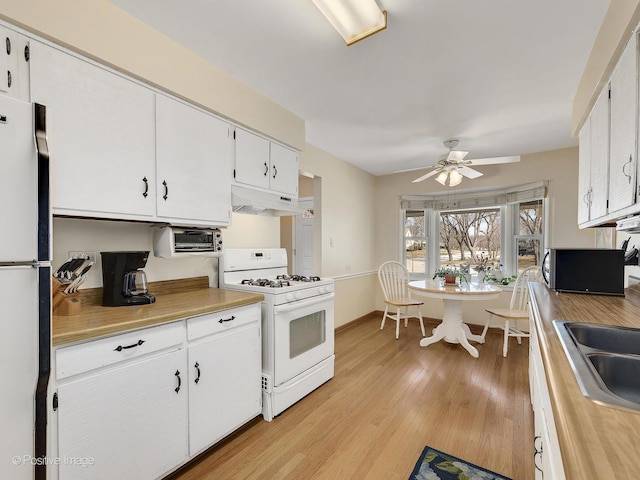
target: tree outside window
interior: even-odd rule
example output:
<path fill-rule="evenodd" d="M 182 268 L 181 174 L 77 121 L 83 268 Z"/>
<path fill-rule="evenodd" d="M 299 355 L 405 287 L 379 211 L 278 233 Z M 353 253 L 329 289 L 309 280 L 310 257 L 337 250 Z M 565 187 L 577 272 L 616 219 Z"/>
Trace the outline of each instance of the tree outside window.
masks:
<path fill-rule="evenodd" d="M 426 244 L 425 221 L 425 215 L 422 209 L 417 211 L 408 211 L 405 213 L 404 234 L 405 256 L 405 265 L 410 273 L 425 273 L 425 260 Z"/>

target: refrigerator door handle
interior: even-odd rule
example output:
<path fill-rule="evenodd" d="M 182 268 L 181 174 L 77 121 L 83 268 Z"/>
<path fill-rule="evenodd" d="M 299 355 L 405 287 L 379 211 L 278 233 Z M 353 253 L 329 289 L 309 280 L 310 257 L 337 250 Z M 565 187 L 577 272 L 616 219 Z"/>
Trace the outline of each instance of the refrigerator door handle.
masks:
<path fill-rule="evenodd" d="M 51 213 L 50 204 L 50 154 L 47 140 L 46 117 L 46 106 L 36 103 L 34 105 L 34 127 L 35 141 L 37 150 L 38 174 L 38 261 L 43 262 L 49 262 L 51 257 L 50 246 Z"/>

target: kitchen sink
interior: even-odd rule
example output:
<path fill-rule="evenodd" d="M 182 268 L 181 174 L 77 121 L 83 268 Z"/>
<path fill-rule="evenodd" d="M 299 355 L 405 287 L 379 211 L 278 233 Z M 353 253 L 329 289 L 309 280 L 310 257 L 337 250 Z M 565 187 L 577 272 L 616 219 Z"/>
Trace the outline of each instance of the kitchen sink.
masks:
<path fill-rule="evenodd" d="M 567 323 L 566 326 L 572 336 L 580 345 L 602 351 L 614 353 L 640 355 L 640 329 L 581 323 Z"/>
<path fill-rule="evenodd" d="M 598 354 L 589 354 L 588 358 L 605 385 L 612 393 L 626 400 L 640 404 L 640 357 L 624 355 Z"/>
<path fill-rule="evenodd" d="M 560 320 L 553 320 L 554 325 L 582 392 L 584 396 L 597 403 L 624 409 L 640 411 L 640 329 L 575 322 Z"/>

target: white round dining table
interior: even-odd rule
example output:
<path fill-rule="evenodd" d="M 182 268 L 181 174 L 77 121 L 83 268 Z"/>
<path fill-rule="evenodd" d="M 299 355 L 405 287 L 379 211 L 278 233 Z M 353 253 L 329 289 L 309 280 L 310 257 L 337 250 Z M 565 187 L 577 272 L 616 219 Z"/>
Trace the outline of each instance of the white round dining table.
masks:
<path fill-rule="evenodd" d="M 490 300 L 498 298 L 503 289 L 494 285 L 479 283 L 463 283 L 450 285 L 431 280 L 409 281 L 409 287 L 415 294 L 442 299 L 444 307 L 444 315 L 442 323 L 434 330 L 432 336 L 424 338 L 420 341 L 420 346 L 425 347 L 444 339 L 447 343 L 460 343 L 473 357 L 478 358 L 479 354 L 477 349 L 469 343 L 469 339 L 479 343 L 484 343 L 482 336 L 472 334 L 468 326 L 462 320 L 462 302 L 467 301 Z"/>

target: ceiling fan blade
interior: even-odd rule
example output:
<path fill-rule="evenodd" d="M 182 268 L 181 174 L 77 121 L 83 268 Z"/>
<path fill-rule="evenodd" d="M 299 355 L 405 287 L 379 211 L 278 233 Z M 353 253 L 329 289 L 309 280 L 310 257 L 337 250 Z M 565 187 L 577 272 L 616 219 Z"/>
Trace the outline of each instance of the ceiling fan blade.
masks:
<path fill-rule="evenodd" d="M 437 174 L 442 170 L 440 169 L 435 169 L 424 175 L 412 181 L 412 183 L 416 183 L 420 182 Z"/>
<path fill-rule="evenodd" d="M 489 158 L 471 159 L 469 161 L 471 165 L 484 165 L 497 164 L 519 162 L 521 156 L 517 155 L 515 156 L 493 157 Z"/>
<path fill-rule="evenodd" d="M 451 161 L 458 162 L 462 161 L 469 152 L 463 151 L 451 150 L 453 151 L 450 151 L 447 157 L 447 161 Z"/>
<path fill-rule="evenodd" d="M 473 179 L 483 175 L 483 173 L 471 168 L 467 166 L 458 166 L 457 169 L 459 173 L 468 178 Z"/>

